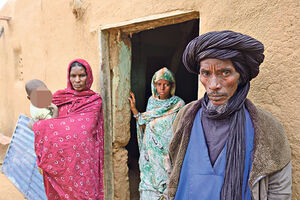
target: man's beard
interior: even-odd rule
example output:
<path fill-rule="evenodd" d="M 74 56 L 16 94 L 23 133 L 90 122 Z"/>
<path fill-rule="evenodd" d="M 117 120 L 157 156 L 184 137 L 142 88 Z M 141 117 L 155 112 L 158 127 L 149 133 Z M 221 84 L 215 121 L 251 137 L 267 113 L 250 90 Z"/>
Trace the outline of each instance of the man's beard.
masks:
<path fill-rule="evenodd" d="M 225 103 L 221 105 L 215 105 L 209 100 L 208 104 L 207 105 L 207 110 L 210 111 L 214 111 L 218 113 L 218 114 L 222 114 L 223 113 L 227 110 L 228 104 L 228 102 Z"/>

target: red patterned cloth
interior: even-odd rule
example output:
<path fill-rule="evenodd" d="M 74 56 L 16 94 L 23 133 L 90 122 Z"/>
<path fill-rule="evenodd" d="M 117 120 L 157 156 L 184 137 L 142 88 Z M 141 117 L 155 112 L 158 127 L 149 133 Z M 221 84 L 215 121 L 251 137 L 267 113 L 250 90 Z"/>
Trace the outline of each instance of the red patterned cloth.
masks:
<path fill-rule="evenodd" d="M 59 113 L 59 117 L 45 120 L 41 120 L 34 124 L 33 129 L 35 136 L 35 150 L 37 157 L 37 164 L 43 171 L 44 183 L 46 194 L 49 200 L 57 199 L 82 200 L 100 200 L 104 199 L 103 183 L 104 141 L 102 102 L 101 96 L 90 90 L 93 80 L 92 72 L 88 63 L 84 60 L 80 59 L 76 59 L 71 62 L 68 69 L 69 74 L 71 64 L 76 61 L 84 65 L 86 69 L 87 75 L 86 88 L 80 92 L 73 90 L 68 76 L 68 86 L 66 89 L 57 91 L 53 96 L 53 103 L 58 106 Z"/>

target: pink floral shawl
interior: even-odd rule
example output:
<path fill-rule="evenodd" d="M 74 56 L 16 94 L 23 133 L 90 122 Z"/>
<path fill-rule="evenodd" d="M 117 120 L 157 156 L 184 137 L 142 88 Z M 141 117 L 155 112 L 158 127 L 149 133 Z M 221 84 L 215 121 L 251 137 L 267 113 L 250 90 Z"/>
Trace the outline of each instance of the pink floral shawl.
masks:
<path fill-rule="evenodd" d="M 66 89 L 57 91 L 53 97 L 53 103 L 58 106 L 59 112 L 59 117 L 45 120 L 41 120 L 34 124 L 33 129 L 35 133 L 35 150 L 37 157 L 37 164 L 43 171 L 44 183 L 46 194 L 49 200 L 56 199 L 102 200 L 104 197 L 103 185 L 104 137 L 103 124 L 102 101 L 101 96 L 90 90 L 93 80 L 92 72 L 88 63 L 82 59 L 76 59 L 71 62 L 68 69 L 68 86 Z M 70 65 L 76 61 L 85 66 L 87 74 L 86 86 L 84 90 L 79 92 L 73 89 L 69 80 L 69 75 Z"/>

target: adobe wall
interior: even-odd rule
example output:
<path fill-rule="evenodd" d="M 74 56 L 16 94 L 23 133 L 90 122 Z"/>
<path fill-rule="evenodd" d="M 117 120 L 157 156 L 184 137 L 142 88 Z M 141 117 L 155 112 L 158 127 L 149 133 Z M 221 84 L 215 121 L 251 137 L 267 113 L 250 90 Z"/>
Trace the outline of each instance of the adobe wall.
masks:
<path fill-rule="evenodd" d="M 0 12 L 0 15 L 13 17 L 9 22 L 0 21 L 0 28 L 4 26 L 4 32 L 0 38 L 0 124 L 0 132 L 7 136 L 11 136 L 20 112 L 29 115 L 29 102 L 26 98 L 24 87 L 25 82 L 33 78 L 43 79 L 53 92 L 66 87 L 66 69 L 69 61 L 77 57 L 85 58 L 93 68 L 94 82 L 92 89 L 99 93 L 99 69 L 98 30 L 99 26 L 117 23 L 138 18 L 179 10 L 195 10 L 200 12 L 200 33 L 204 33 L 209 31 L 229 29 L 251 35 L 265 44 L 265 60 L 261 67 L 261 71 L 258 77 L 253 81 L 249 97 L 258 105 L 273 113 L 282 123 L 285 129 L 292 147 L 293 181 L 293 199 L 300 199 L 300 138 L 300 114 L 296 111 L 300 111 L 300 78 L 299 73 L 300 67 L 299 63 L 300 47 L 300 1 L 296 0 L 277 1 L 261 0 L 246 1 L 240 0 L 226 0 L 218 1 L 204 0 L 200 1 L 196 0 L 152 0 L 144 1 L 132 0 L 128 1 L 124 0 L 94 1 L 82 0 L 83 6 L 78 5 L 79 0 L 67 1 L 39 0 L 35 1 L 25 0 L 10 0 Z M 128 192 L 128 188 L 116 187 L 120 194 Z M 74 15 L 71 8 L 78 8 Z M 114 199 L 126 199 L 126 195 Z M 124 159 L 115 157 L 115 161 Z M 83 14 L 81 18 L 75 18 L 81 15 Z M 117 154 L 123 156 L 126 154 Z"/>

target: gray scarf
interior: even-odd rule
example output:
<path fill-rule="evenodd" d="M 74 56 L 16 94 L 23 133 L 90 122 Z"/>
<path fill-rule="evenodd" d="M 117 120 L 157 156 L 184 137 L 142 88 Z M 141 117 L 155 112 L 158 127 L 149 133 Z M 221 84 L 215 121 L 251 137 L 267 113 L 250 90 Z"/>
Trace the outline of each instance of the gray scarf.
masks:
<path fill-rule="evenodd" d="M 248 82 L 243 86 L 239 86 L 236 92 L 230 99 L 226 108 L 223 112 L 219 112 L 208 109 L 208 105 L 209 99 L 206 93 L 202 101 L 203 110 L 209 119 L 219 119 L 230 118 L 230 126 L 229 130 L 230 132 L 228 137 L 226 157 L 226 164 L 224 181 L 223 186 L 221 192 L 221 200 L 241 200 L 242 198 L 243 176 L 244 172 L 245 150 L 245 120 L 244 103 L 250 87 L 250 83 Z"/>

